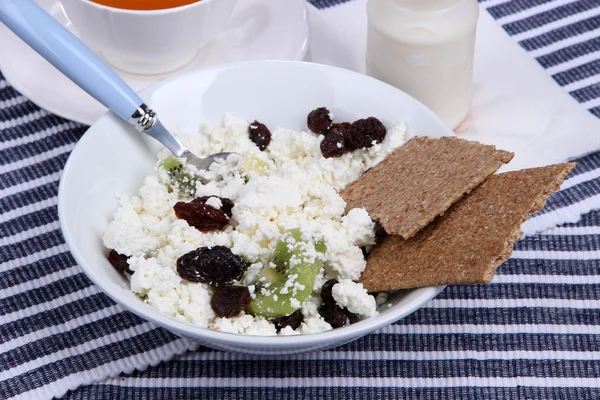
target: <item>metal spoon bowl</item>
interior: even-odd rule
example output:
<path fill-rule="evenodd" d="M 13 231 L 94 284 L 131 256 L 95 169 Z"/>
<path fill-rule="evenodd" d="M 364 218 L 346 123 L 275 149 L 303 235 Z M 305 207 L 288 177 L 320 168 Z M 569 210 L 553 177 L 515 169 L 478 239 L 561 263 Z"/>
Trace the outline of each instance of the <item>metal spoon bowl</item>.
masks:
<path fill-rule="evenodd" d="M 144 103 L 138 110 L 130 122 L 140 131 L 145 133 L 157 140 L 170 150 L 177 158 L 184 159 L 187 163 L 192 165 L 201 170 L 208 170 L 210 166 L 218 159 L 226 159 L 230 155 L 240 153 L 226 152 L 222 152 L 213 154 L 206 157 L 200 157 L 194 154 L 186 148 L 183 145 L 155 116 L 154 112 L 148 108 Z"/>

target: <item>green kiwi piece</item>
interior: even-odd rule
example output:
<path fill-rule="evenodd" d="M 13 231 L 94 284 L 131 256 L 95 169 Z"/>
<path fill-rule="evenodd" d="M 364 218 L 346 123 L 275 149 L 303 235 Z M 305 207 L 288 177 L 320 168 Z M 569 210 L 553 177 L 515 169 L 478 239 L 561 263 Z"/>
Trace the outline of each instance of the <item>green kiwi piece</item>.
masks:
<path fill-rule="evenodd" d="M 285 232 L 279 240 L 275 248 L 272 260 L 276 268 L 265 267 L 260 273 L 256 282 L 255 298 L 246 310 L 249 314 L 271 318 L 278 318 L 292 314 L 312 293 L 318 273 L 323 265 L 326 246 L 323 240 L 311 239 L 303 241 L 300 229 L 292 229 Z"/>
<path fill-rule="evenodd" d="M 196 191 L 196 182 L 198 178 L 184 171 L 182 163 L 176 158 L 172 156 L 169 156 L 160 163 L 159 168 L 166 170 L 171 181 L 171 186 L 178 189 L 181 194 L 190 197 L 194 196 Z"/>
<path fill-rule="evenodd" d="M 253 173 L 260 176 L 264 176 L 269 175 L 269 165 L 266 161 L 262 160 L 254 155 L 244 154 L 241 161 L 241 166 L 242 170 Z"/>

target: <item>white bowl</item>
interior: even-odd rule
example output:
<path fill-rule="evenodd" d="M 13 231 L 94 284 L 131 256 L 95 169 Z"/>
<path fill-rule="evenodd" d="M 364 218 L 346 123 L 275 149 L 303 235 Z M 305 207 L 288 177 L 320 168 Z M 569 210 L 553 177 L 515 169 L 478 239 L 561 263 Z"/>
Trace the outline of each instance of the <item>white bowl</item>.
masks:
<path fill-rule="evenodd" d="M 62 231 L 75 259 L 90 279 L 114 300 L 136 314 L 182 336 L 197 339 L 203 345 L 217 349 L 253 354 L 290 354 L 334 347 L 356 339 L 412 313 L 439 293 L 442 287 L 433 287 L 399 292 L 389 297 L 390 308 L 384 304 L 378 317 L 362 321 L 346 327 L 316 334 L 282 337 L 264 337 L 240 335 L 200 328 L 174 319 L 147 305 L 128 289 L 127 281 L 116 272 L 106 259 L 107 250 L 102 244 L 102 236 L 117 207 L 115 192 L 134 195 L 152 169 L 161 146 L 151 138 L 137 133 L 113 114 L 105 114 L 84 134 L 69 157 L 60 184 L 58 199 L 58 209 Z M 317 106 L 327 106 L 339 121 L 352 121 L 363 117 L 376 116 L 388 127 L 401 120 L 407 124 L 409 135 L 447 136 L 453 134 L 431 111 L 411 97 L 397 89 L 369 77 L 342 69 L 310 63 L 269 61 L 230 64 L 187 73 L 159 83 L 141 92 L 142 96 L 172 131 L 197 131 L 205 122 L 216 123 L 227 112 L 250 121 L 256 119 L 271 127 L 279 126 L 306 130 L 306 115 Z"/>

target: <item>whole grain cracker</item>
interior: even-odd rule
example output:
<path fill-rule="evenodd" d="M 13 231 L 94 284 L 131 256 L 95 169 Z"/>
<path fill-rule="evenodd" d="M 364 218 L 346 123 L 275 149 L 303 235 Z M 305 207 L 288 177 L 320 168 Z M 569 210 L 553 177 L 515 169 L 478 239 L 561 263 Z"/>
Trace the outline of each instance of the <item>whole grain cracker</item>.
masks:
<path fill-rule="evenodd" d="M 408 240 L 392 235 L 387 236 L 374 248 L 367 261 L 367 266 L 360 281 L 369 291 L 383 291 L 452 284 L 488 283 L 493 279 L 496 268 L 510 257 L 514 243 L 522 237 L 520 227 L 529 215 L 542 209 L 548 197 L 559 188 L 567 174 L 575 167 L 575 162 L 494 175 L 459 201 L 444 214 Z"/>
<path fill-rule="evenodd" d="M 444 137 L 437 139 L 425 137 L 414 137 L 391 154 L 379 164 L 367 171 L 356 181 L 340 192 L 347 204 L 347 209 L 364 207 L 368 211 L 372 218 L 380 223 L 387 233 L 409 238 L 446 210 L 464 195 L 477 186 L 504 164 L 510 161 L 514 154 L 503 150 L 497 150 L 492 146 L 453 137 Z"/>

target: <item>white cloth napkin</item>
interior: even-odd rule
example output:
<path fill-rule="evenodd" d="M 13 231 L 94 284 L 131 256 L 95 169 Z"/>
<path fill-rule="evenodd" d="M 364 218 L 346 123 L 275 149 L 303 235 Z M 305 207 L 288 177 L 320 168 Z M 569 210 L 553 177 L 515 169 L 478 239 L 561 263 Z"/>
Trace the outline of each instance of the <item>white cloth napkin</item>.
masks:
<path fill-rule="evenodd" d="M 600 121 L 588 112 L 557 84 L 535 60 L 529 55 L 482 9 L 478 25 L 475 60 L 474 87 L 471 112 L 468 118 L 456 131 L 459 137 L 495 145 L 500 148 L 513 151 L 516 157 L 500 171 L 516 170 L 562 162 L 600 149 Z M 309 16 L 312 29 L 309 56 L 311 61 L 342 67 L 364 73 L 365 67 L 367 15 L 366 11 L 366 0 L 355 0 L 324 10 L 317 11 L 314 7 L 309 7 Z M 594 208 L 594 202 L 588 202 L 567 215 L 563 213 L 557 217 L 551 217 L 525 223 L 522 228 L 527 235 L 562 223 L 577 221 L 580 215 Z"/>

